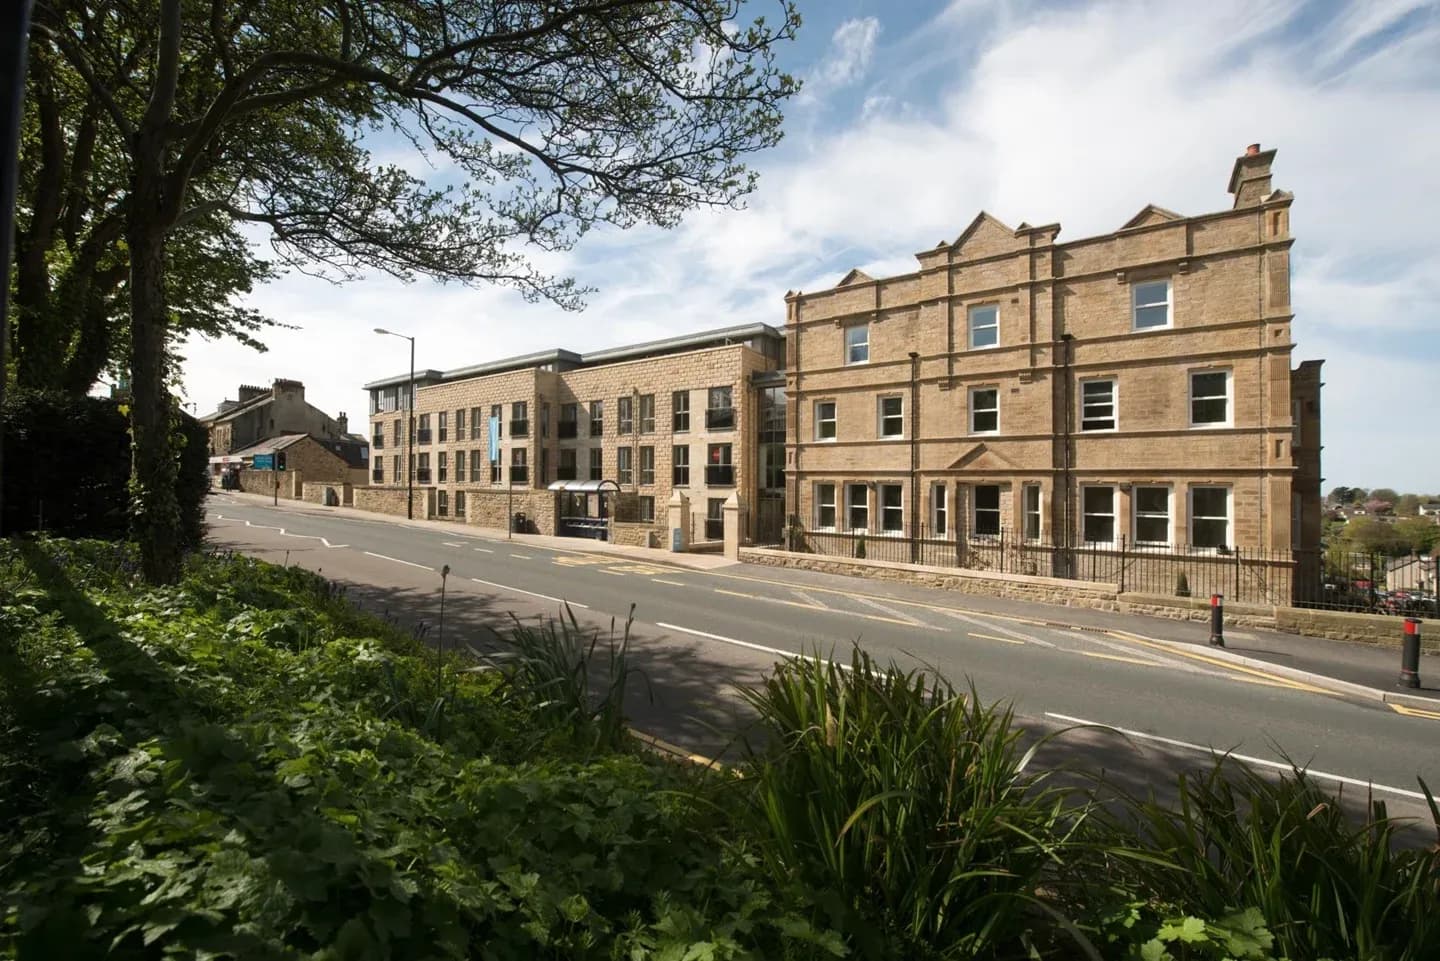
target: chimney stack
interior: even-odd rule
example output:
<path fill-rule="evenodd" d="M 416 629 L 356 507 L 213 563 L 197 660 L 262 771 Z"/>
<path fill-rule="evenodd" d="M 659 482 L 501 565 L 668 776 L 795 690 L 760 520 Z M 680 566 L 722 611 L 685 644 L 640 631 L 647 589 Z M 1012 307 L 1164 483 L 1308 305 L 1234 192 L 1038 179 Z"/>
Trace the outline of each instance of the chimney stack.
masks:
<path fill-rule="evenodd" d="M 1259 154 L 1260 150 L 1260 143 L 1255 143 L 1247 146 L 1245 153 L 1246 156 L 1255 156 Z"/>
<path fill-rule="evenodd" d="M 1259 206 L 1272 191 L 1271 182 L 1271 166 L 1276 149 L 1262 150 L 1259 142 L 1246 146 L 1244 153 L 1235 160 L 1227 192 L 1234 194 L 1233 208 Z"/>
<path fill-rule="evenodd" d="M 336 419 L 338 433 L 343 436 L 348 434 L 348 418 L 346 413 L 342 411 L 338 415 Z"/>

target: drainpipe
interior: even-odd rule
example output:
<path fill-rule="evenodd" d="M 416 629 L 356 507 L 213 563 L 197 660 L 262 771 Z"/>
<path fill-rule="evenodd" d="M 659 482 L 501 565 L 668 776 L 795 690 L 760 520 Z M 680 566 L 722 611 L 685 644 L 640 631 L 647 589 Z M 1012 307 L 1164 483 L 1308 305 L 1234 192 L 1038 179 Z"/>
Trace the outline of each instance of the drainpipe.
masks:
<path fill-rule="evenodd" d="M 1061 335 L 1062 347 L 1062 375 L 1064 379 L 1065 408 L 1064 412 L 1062 469 L 1063 495 L 1062 515 L 1064 528 L 1063 543 L 1066 570 L 1063 576 L 1072 577 L 1074 562 L 1072 551 L 1074 540 L 1073 446 L 1072 425 L 1074 418 L 1074 389 L 1072 372 L 1074 335 L 1068 332 Z"/>
<path fill-rule="evenodd" d="M 920 529 L 918 521 L 919 498 L 918 477 L 918 433 L 919 419 L 918 401 L 919 352 L 911 351 L 908 355 L 911 361 L 910 434 L 910 523 L 911 563 L 918 563 L 919 555 L 919 539 Z"/>

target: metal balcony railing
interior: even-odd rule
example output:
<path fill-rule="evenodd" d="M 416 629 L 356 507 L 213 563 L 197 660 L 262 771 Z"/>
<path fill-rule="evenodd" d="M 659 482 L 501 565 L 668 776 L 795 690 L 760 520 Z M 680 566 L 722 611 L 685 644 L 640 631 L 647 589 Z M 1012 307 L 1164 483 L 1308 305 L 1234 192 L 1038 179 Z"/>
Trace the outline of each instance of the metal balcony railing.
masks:
<path fill-rule="evenodd" d="M 557 480 L 573 480 L 577 478 L 577 467 L 561 465 L 557 467 Z"/>
<path fill-rule="evenodd" d="M 527 437 L 529 433 L 529 423 L 528 419 L 512 419 L 509 423 L 509 432 L 511 437 Z"/>
<path fill-rule="evenodd" d="M 372 483 L 380 484 L 384 482 L 384 473 L 383 469 L 378 469 L 373 471 L 372 472 Z"/>
<path fill-rule="evenodd" d="M 430 444 L 432 441 L 432 431 L 427 428 L 417 429 L 417 444 Z"/>
<path fill-rule="evenodd" d="M 578 421 L 563 421 L 558 421 L 557 432 L 558 439 L 573 439 L 578 437 Z"/>
<path fill-rule="evenodd" d="M 528 466 L 516 466 L 512 465 L 510 468 L 510 482 L 513 484 L 521 484 L 528 483 Z"/>
<path fill-rule="evenodd" d="M 733 430 L 735 423 L 735 414 L 733 406 L 724 408 L 710 408 L 706 410 L 706 425 L 708 430 Z"/>
<path fill-rule="evenodd" d="M 385 446 L 383 435 L 373 435 L 371 441 L 371 445 L 373 449 L 383 449 Z"/>
<path fill-rule="evenodd" d="M 431 468 L 416 468 L 416 482 L 420 484 L 427 484 L 431 482 Z"/>
<path fill-rule="evenodd" d="M 734 465 L 707 465 L 705 474 L 707 486 L 715 487 L 734 486 Z"/>

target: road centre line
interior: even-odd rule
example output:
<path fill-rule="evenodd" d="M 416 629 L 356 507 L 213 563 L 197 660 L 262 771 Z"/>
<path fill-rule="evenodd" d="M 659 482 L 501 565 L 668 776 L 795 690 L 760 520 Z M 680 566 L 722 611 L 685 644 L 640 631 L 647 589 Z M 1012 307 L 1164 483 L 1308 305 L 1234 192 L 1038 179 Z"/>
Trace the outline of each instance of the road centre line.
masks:
<path fill-rule="evenodd" d="M 463 547 L 468 546 L 462 542 L 442 542 L 443 546 L 456 547 Z"/>
<path fill-rule="evenodd" d="M 381 554 L 368 551 L 363 551 L 365 555 L 416 568 L 432 571 L 436 570 L 432 567 Z"/>
<path fill-rule="evenodd" d="M 491 549 L 485 548 L 478 548 L 473 548 L 474 551 L 485 553 L 492 554 L 495 552 Z"/>
<path fill-rule="evenodd" d="M 527 555 L 511 553 L 508 555 L 512 558 L 521 559 L 532 559 L 532 555 Z"/>
<path fill-rule="evenodd" d="M 1116 727 L 1099 722 L 1046 711 L 1044 716 L 1069 723 L 1111 730 L 1129 737 L 1204 752 L 1213 756 L 1231 758 L 1244 762 L 1286 772 L 1293 771 L 1294 765 L 1257 757 L 1225 751 L 1219 751 L 1214 748 L 1148 733 Z M 1389 793 L 1417 800 L 1425 800 L 1425 795 L 1419 792 L 1366 781 L 1352 777 L 1309 769 L 1302 769 L 1308 777 Z"/>
<path fill-rule="evenodd" d="M 1164 666 L 1157 662 L 1142 659 L 1091 651 L 1077 651 L 1081 656 L 1151 667 L 1157 667 Z"/>
<path fill-rule="evenodd" d="M 816 656 L 806 655 L 697 630 L 663 622 L 656 622 L 656 626 L 732 645 L 778 656 L 787 659 L 806 657 L 832 665 L 846 671 L 852 670 L 849 665 Z"/>
<path fill-rule="evenodd" d="M 603 574 L 607 574 L 613 576 L 618 576 L 622 577 L 627 575 L 622 571 L 612 570 L 599 567 L 598 572 Z"/>
<path fill-rule="evenodd" d="M 664 584 L 672 586 L 683 587 L 688 586 L 682 582 L 675 581 L 652 577 L 652 582 Z"/>
<path fill-rule="evenodd" d="M 1025 641 L 1017 639 L 968 631 L 967 636 L 1015 645 L 1024 645 Z"/>
<path fill-rule="evenodd" d="M 589 609 L 589 605 L 560 598 L 490 581 L 472 577 L 471 581 L 502 590 L 531 596 L 567 605 L 574 608 Z"/>

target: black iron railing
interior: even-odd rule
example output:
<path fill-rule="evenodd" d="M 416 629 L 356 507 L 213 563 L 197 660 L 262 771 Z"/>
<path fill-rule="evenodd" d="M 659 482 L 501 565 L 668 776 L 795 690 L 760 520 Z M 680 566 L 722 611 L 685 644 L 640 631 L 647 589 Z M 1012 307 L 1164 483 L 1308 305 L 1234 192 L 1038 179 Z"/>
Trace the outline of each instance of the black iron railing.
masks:
<path fill-rule="evenodd" d="M 371 447 L 375 449 L 383 449 L 385 445 L 384 442 L 384 436 L 380 434 L 372 435 Z"/>
<path fill-rule="evenodd" d="M 708 430 L 733 430 L 735 425 L 734 407 L 708 408 L 706 412 L 706 425 Z"/>
<path fill-rule="evenodd" d="M 560 420 L 557 425 L 557 435 L 559 439 L 573 439 L 578 437 L 578 421 L 572 421 Z"/>
<path fill-rule="evenodd" d="M 427 428 L 421 428 L 416 431 L 417 440 L 417 444 L 425 445 L 431 443 L 432 437 L 432 431 Z"/>
<path fill-rule="evenodd" d="M 529 433 L 529 424 L 528 419 L 512 419 L 509 423 L 509 431 L 511 437 L 527 437 Z"/>
<path fill-rule="evenodd" d="M 383 469 L 377 469 L 372 472 L 372 482 L 376 484 L 384 483 L 384 473 Z"/>
<path fill-rule="evenodd" d="M 431 480 L 431 468 L 417 468 L 415 474 L 416 474 L 415 481 L 420 484 L 428 484 Z"/>
<path fill-rule="evenodd" d="M 511 466 L 509 475 L 511 484 L 521 484 L 528 483 L 528 466 Z"/>
<path fill-rule="evenodd" d="M 557 480 L 574 480 L 577 476 L 577 468 L 574 466 L 559 465 L 557 468 Z"/>
<path fill-rule="evenodd" d="M 734 486 L 734 469 L 732 465 L 707 465 L 705 469 L 706 485 L 713 487 Z"/>

